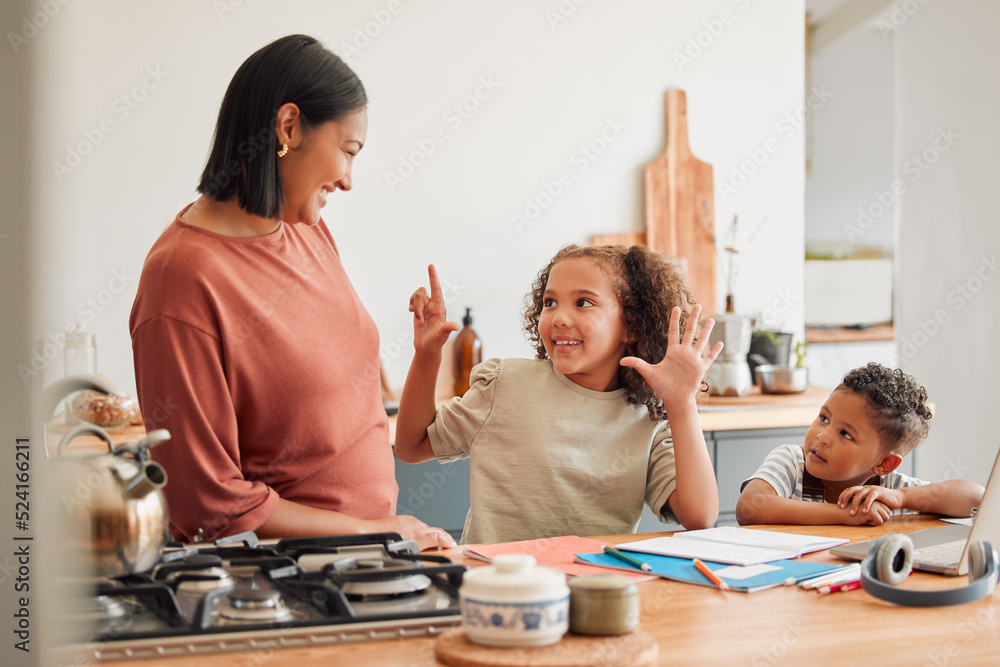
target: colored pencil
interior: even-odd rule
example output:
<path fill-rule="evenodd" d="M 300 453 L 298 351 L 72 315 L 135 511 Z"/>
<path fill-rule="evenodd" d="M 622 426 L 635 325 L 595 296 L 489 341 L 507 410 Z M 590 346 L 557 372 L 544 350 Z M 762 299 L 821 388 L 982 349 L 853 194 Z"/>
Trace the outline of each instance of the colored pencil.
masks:
<path fill-rule="evenodd" d="M 639 568 L 641 570 L 647 572 L 651 572 L 651 566 L 648 564 L 609 546 L 604 546 L 604 552 L 622 561 Z"/>
<path fill-rule="evenodd" d="M 696 558 L 692 561 L 695 567 L 703 574 L 717 587 L 722 591 L 726 591 L 730 590 L 729 586 L 710 569 L 699 559 Z"/>

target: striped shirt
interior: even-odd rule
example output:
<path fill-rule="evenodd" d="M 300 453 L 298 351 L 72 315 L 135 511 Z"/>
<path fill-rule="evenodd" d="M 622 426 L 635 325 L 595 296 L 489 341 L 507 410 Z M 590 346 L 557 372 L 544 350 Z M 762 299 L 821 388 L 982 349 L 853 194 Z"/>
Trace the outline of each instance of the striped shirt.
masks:
<path fill-rule="evenodd" d="M 755 473 L 741 484 L 741 492 L 752 479 L 760 479 L 771 485 L 779 497 L 790 498 L 815 502 L 826 502 L 822 493 L 809 493 L 809 483 L 804 484 L 806 476 L 804 454 L 802 446 L 786 444 L 772 450 Z M 924 485 L 928 482 L 907 476 L 894 471 L 886 475 L 876 476 L 868 480 L 868 484 L 894 489 Z M 893 515 L 917 513 L 911 510 L 901 509 L 892 511 Z"/>

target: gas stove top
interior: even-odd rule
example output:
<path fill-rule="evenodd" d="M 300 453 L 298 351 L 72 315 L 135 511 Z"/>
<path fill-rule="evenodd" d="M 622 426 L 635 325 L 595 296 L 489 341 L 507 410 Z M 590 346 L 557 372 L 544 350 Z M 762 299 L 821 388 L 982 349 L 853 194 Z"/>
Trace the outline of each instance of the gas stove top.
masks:
<path fill-rule="evenodd" d="M 71 597 L 71 603 L 59 613 L 69 622 L 87 621 L 93 630 L 87 643 L 66 647 L 74 655 L 101 661 L 144 658 L 183 657 L 211 653 L 279 647 L 310 646 L 434 635 L 460 622 L 458 593 L 465 567 L 440 556 L 421 555 L 416 544 L 393 533 L 367 535 L 287 539 L 274 544 L 261 544 L 254 533 L 242 533 L 211 544 L 167 549 L 150 572 L 94 581 L 87 595 Z"/>

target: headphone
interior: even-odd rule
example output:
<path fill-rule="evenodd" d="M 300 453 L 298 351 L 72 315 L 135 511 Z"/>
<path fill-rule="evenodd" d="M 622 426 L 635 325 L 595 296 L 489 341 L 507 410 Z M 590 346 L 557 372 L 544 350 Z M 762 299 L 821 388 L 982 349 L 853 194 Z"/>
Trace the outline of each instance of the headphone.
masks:
<path fill-rule="evenodd" d="M 963 587 L 929 591 L 894 588 L 911 573 L 914 547 L 909 537 L 901 534 L 887 534 L 877 540 L 861 564 L 861 587 L 874 597 L 904 606 L 921 607 L 945 606 L 969 602 L 985 597 L 991 593 L 998 583 L 998 553 L 989 542 L 974 542 L 969 545 L 969 584 Z"/>

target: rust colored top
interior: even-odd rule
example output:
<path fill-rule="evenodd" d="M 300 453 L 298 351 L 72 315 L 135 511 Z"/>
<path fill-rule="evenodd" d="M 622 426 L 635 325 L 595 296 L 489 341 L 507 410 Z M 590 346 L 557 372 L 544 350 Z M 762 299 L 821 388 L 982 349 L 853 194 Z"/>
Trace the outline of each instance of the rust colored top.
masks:
<path fill-rule="evenodd" d="M 145 261 L 130 321 L 138 395 L 147 430 L 167 428 L 173 439 L 150 452 L 168 471 L 167 496 L 173 538 L 190 542 L 200 528 L 208 540 L 259 527 L 273 512 L 280 498 L 369 520 L 394 514 L 398 490 L 379 382 L 378 331 L 344 271 L 336 244 L 323 220 L 314 226 L 283 223 L 271 234 L 246 238 L 225 236 L 183 223 L 180 214 L 155 243 Z"/>

